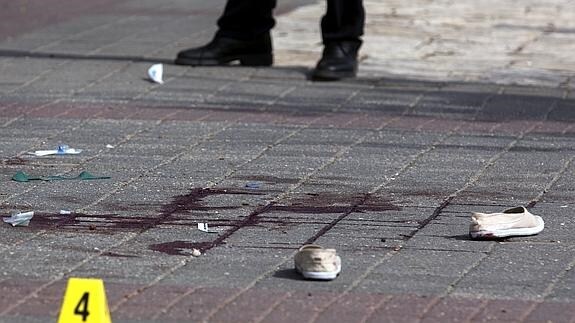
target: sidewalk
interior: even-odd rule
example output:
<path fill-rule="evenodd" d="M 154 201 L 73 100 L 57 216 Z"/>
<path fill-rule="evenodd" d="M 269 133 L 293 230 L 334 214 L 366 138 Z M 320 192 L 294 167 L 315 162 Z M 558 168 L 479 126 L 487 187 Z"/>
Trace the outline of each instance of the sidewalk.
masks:
<path fill-rule="evenodd" d="M 485 4 L 482 13 L 502 18 L 487 25 L 474 15 L 476 25 L 443 23 L 439 13 L 454 17 L 458 9 L 470 16 L 473 6 L 442 1 L 390 2 L 365 1 L 370 13 L 366 39 L 382 39 L 385 51 L 368 40 L 359 79 L 332 83 L 308 82 L 305 76 L 320 54 L 308 31 L 322 7 L 313 1 L 280 1 L 276 41 L 276 68 L 188 68 L 168 64 L 180 49 L 209 40 L 224 1 L 79 1 L 30 0 L 0 13 L 9 27 L 0 32 L 0 213 L 35 210 L 30 227 L 0 226 L 0 322 L 56 322 L 68 277 L 96 277 L 104 280 L 113 322 L 570 322 L 575 322 L 574 155 L 575 120 L 570 42 L 552 41 L 573 36 L 566 9 L 571 2 L 547 1 L 515 11 Z M 472 241 L 467 236 L 471 211 L 491 212 L 523 204 L 545 220 L 545 230 L 536 236 L 493 241 Z M 332 282 L 303 281 L 293 270 L 293 255 L 304 242 L 337 248 L 343 260 L 343 272 Z M 418 44 L 441 26 L 469 34 L 469 47 L 457 45 L 453 55 L 425 55 L 444 51 L 442 41 Z M 10 179 L 19 169 L 31 175 L 77 175 L 83 171 L 112 178 L 105 180 L 18 183 Z M 53 148 L 62 143 L 85 150 L 74 156 L 31 157 L 27 152 Z M 154 63 L 164 63 L 164 85 L 148 82 L 145 70 Z M 555 29 L 507 28 L 520 20 L 522 11 L 535 27 L 553 20 Z M 507 54 L 521 42 L 514 32 L 538 36 L 515 56 Z M 480 47 L 499 50 L 471 56 L 477 38 L 487 35 Z M 205 222 L 218 233 L 199 232 L 196 224 Z M 530 54 L 541 44 L 554 56 Z M 387 45 L 417 35 L 409 46 Z M 379 20 L 397 27 L 378 31 Z M 525 67 L 522 54 L 531 58 L 531 66 Z M 500 39 L 518 40 L 503 47 Z M 192 249 L 202 250 L 202 256 L 192 257 Z M 312 45 L 298 46 L 298 39 Z"/>
<path fill-rule="evenodd" d="M 567 0 L 535 1 L 531 0 L 522 1 L 502 0 L 477 1 L 425 0 L 412 1 L 386 0 L 365 0 L 367 19 L 362 56 L 362 76 L 419 79 L 438 81 L 457 81 L 531 85 L 551 87 L 573 87 L 573 76 L 575 72 L 575 59 L 572 54 L 575 50 L 575 17 L 573 1 Z M 312 67 L 322 52 L 317 17 L 323 14 L 325 5 L 322 1 L 315 5 L 302 7 L 280 18 L 275 33 L 278 64 L 283 65 L 304 64 Z"/>

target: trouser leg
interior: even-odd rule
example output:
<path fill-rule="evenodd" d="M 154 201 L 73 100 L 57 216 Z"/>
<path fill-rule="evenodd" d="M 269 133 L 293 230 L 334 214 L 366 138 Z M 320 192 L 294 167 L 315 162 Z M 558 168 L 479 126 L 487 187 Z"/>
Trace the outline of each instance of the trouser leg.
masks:
<path fill-rule="evenodd" d="M 354 41 L 361 42 L 361 36 L 363 35 L 365 20 L 365 13 L 363 5 L 363 0 L 327 0 L 327 11 L 321 22 L 322 36 L 324 44 L 328 42 L 337 41 Z"/>
<path fill-rule="evenodd" d="M 270 31 L 276 23 L 272 14 L 276 4 L 276 0 L 228 0 L 223 13 L 217 22 L 219 29 L 216 36 L 232 38 L 244 40 L 252 40 Z"/>

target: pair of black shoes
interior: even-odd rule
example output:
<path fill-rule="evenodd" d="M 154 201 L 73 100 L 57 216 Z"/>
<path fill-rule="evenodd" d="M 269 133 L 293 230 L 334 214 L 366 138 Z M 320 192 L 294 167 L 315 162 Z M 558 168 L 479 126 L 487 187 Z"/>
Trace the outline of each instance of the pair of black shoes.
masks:
<path fill-rule="evenodd" d="M 220 37 L 216 37 L 209 43 L 203 46 L 189 49 L 181 51 L 174 62 L 179 65 L 204 66 L 226 65 L 236 61 L 243 66 L 269 66 L 273 64 L 272 43 L 269 33 L 257 39 L 253 40 L 242 40 Z M 351 78 L 356 76 L 358 67 L 358 52 L 361 45 L 360 41 L 342 41 L 338 42 L 329 42 L 325 44 L 321 60 L 318 63 L 311 77 L 317 80 L 338 80 L 344 78 Z"/>

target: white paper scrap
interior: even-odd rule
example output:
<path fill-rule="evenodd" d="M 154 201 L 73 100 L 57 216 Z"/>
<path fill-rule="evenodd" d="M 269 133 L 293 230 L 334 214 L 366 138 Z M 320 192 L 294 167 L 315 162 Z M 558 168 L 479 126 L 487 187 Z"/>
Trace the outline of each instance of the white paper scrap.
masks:
<path fill-rule="evenodd" d="M 217 233 L 217 231 L 210 231 L 208 227 L 208 223 L 199 223 L 197 224 L 198 230 L 199 230 L 203 232 L 210 233 Z"/>
<path fill-rule="evenodd" d="M 205 232 L 209 232 L 208 228 L 208 224 L 206 223 L 199 223 L 197 224 L 198 230 Z"/>
<path fill-rule="evenodd" d="M 163 84 L 163 64 L 156 64 L 151 66 L 148 70 L 148 75 L 151 80 L 156 83 Z"/>
<path fill-rule="evenodd" d="M 30 220 L 33 218 L 34 212 L 32 211 L 28 212 L 14 214 L 8 218 L 3 218 L 3 221 L 12 225 L 13 226 L 28 226 L 30 222 Z"/>
<path fill-rule="evenodd" d="M 72 155 L 76 154 L 80 154 L 82 151 L 82 149 L 78 149 L 72 148 L 66 145 L 59 145 L 57 149 L 51 150 L 40 150 L 32 152 L 29 152 L 29 154 L 39 157 L 51 155 L 59 155 L 72 154 Z"/>
<path fill-rule="evenodd" d="M 60 210 L 60 212 L 58 212 L 62 215 L 70 215 L 72 212 L 68 210 Z"/>

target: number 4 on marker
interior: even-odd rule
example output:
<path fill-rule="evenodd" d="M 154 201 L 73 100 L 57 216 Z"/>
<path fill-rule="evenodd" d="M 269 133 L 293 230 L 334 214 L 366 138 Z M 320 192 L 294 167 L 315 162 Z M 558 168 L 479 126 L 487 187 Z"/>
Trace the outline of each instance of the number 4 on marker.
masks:
<path fill-rule="evenodd" d="M 82 317 L 82 321 L 84 322 L 86 321 L 88 316 L 89 316 L 88 306 L 89 294 L 88 292 L 85 292 L 82 296 L 76 307 L 74 311 L 74 314 L 83 316 Z"/>
<path fill-rule="evenodd" d="M 66 289 L 59 317 L 58 323 L 111 323 L 111 321 L 105 293 L 103 281 L 100 279 L 90 279 L 70 278 Z"/>

